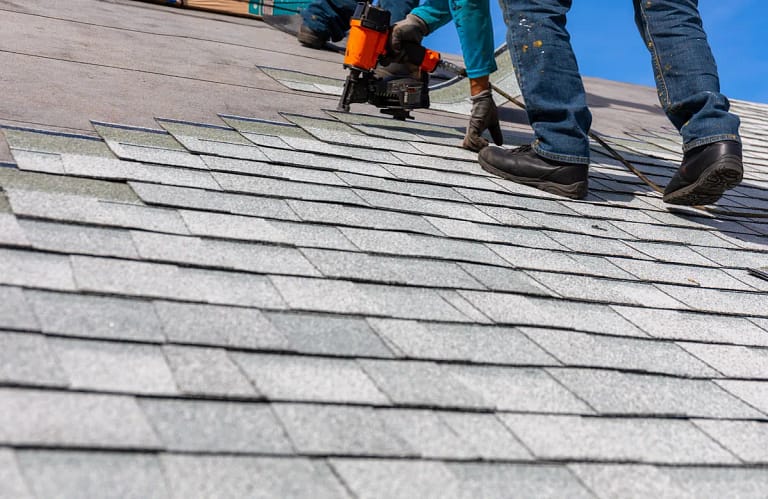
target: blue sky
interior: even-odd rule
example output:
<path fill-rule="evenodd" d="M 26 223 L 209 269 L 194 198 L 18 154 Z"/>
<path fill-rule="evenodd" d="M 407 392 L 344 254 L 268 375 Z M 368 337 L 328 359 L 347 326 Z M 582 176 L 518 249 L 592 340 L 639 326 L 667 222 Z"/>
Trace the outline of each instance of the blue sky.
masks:
<path fill-rule="evenodd" d="M 699 6 L 720 73 L 722 91 L 731 98 L 768 103 L 768 0 L 700 0 Z M 631 0 L 574 0 L 568 23 L 582 75 L 653 86 L 653 77 L 648 54 L 635 28 Z M 450 53 L 461 53 L 455 29 L 449 24 L 428 37 L 425 43 L 429 48 Z M 496 45 L 503 43 L 506 33 L 497 0 L 491 0 Z"/>

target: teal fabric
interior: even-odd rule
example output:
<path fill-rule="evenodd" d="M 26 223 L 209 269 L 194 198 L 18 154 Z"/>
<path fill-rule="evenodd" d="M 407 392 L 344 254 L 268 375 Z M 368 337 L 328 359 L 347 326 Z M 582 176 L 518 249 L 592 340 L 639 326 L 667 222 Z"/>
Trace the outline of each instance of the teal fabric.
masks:
<path fill-rule="evenodd" d="M 425 21 L 431 33 L 453 20 L 457 30 L 462 49 L 463 56 L 468 76 L 472 78 L 481 77 L 494 72 L 497 68 L 494 56 L 493 31 L 490 10 L 489 0 L 427 0 L 410 12 Z"/>

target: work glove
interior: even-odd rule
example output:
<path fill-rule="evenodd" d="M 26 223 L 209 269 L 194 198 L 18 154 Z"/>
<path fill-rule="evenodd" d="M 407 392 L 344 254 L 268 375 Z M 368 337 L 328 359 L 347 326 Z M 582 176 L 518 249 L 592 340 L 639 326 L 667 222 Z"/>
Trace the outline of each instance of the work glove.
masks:
<path fill-rule="evenodd" d="M 427 35 L 429 31 L 425 22 L 417 16 L 409 13 L 404 20 L 398 22 L 393 26 L 391 36 L 391 46 L 396 55 L 402 52 L 404 43 L 414 43 L 421 45 L 422 39 Z"/>
<path fill-rule="evenodd" d="M 467 149 L 477 152 L 488 145 L 488 141 L 482 137 L 483 130 L 488 129 L 495 144 L 500 146 L 503 142 L 503 137 L 499 122 L 497 109 L 490 89 L 487 89 L 474 96 L 470 97 L 472 104 L 470 119 L 462 146 Z"/>

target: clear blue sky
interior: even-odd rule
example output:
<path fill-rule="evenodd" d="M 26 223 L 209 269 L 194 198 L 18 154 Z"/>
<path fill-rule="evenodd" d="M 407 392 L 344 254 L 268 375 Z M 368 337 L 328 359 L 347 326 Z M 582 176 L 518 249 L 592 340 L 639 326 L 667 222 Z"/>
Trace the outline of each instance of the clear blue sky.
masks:
<path fill-rule="evenodd" d="M 699 6 L 720 73 L 722 91 L 731 98 L 768 103 L 768 0 L 700 0 Z M 636 31 L 631 0 L 573 0 L 573 7 L 568 19 L 568 26 L 582 75 L 653 86 L 653 76 L 647 51 Z M 461 53 L 455 29 L 451 23 L 428 37 L 425 43 L 428 47 L 449 53 Z M 504 41 L 506 33 L 497 0 L 490 0 L 494 25 L 494 36 L 497 46 Z"/>

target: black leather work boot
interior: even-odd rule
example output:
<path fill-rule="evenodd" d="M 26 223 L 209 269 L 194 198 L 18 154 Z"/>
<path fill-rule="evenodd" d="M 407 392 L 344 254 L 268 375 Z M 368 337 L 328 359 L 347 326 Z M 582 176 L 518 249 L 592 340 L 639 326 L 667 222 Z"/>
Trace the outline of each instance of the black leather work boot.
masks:
<path fill-rule="evenodd" d="M 711 204 L 719 200 L 725 191 L 734 187 L 740 183 L 743 177 L 742 148 L 740 142 L 728 140 L 705 145 L 692 149 L 685 153 L 681 166 L 670 181 L 664 192 L 663 201 L 672 204 L 694 206 Z"/>
<path fill-rule="evenodd" d="M 537 155 L 529 144 L 515 149 L 507 149 L 495 146 L 489 146 L 479 151 L 479 163 L 485 171 L 514 182 L 530 186 L 554 194 L 574 199 L 583 199 L 588 193 L 588 165 L 561 162 L 549 160 Z"/>

